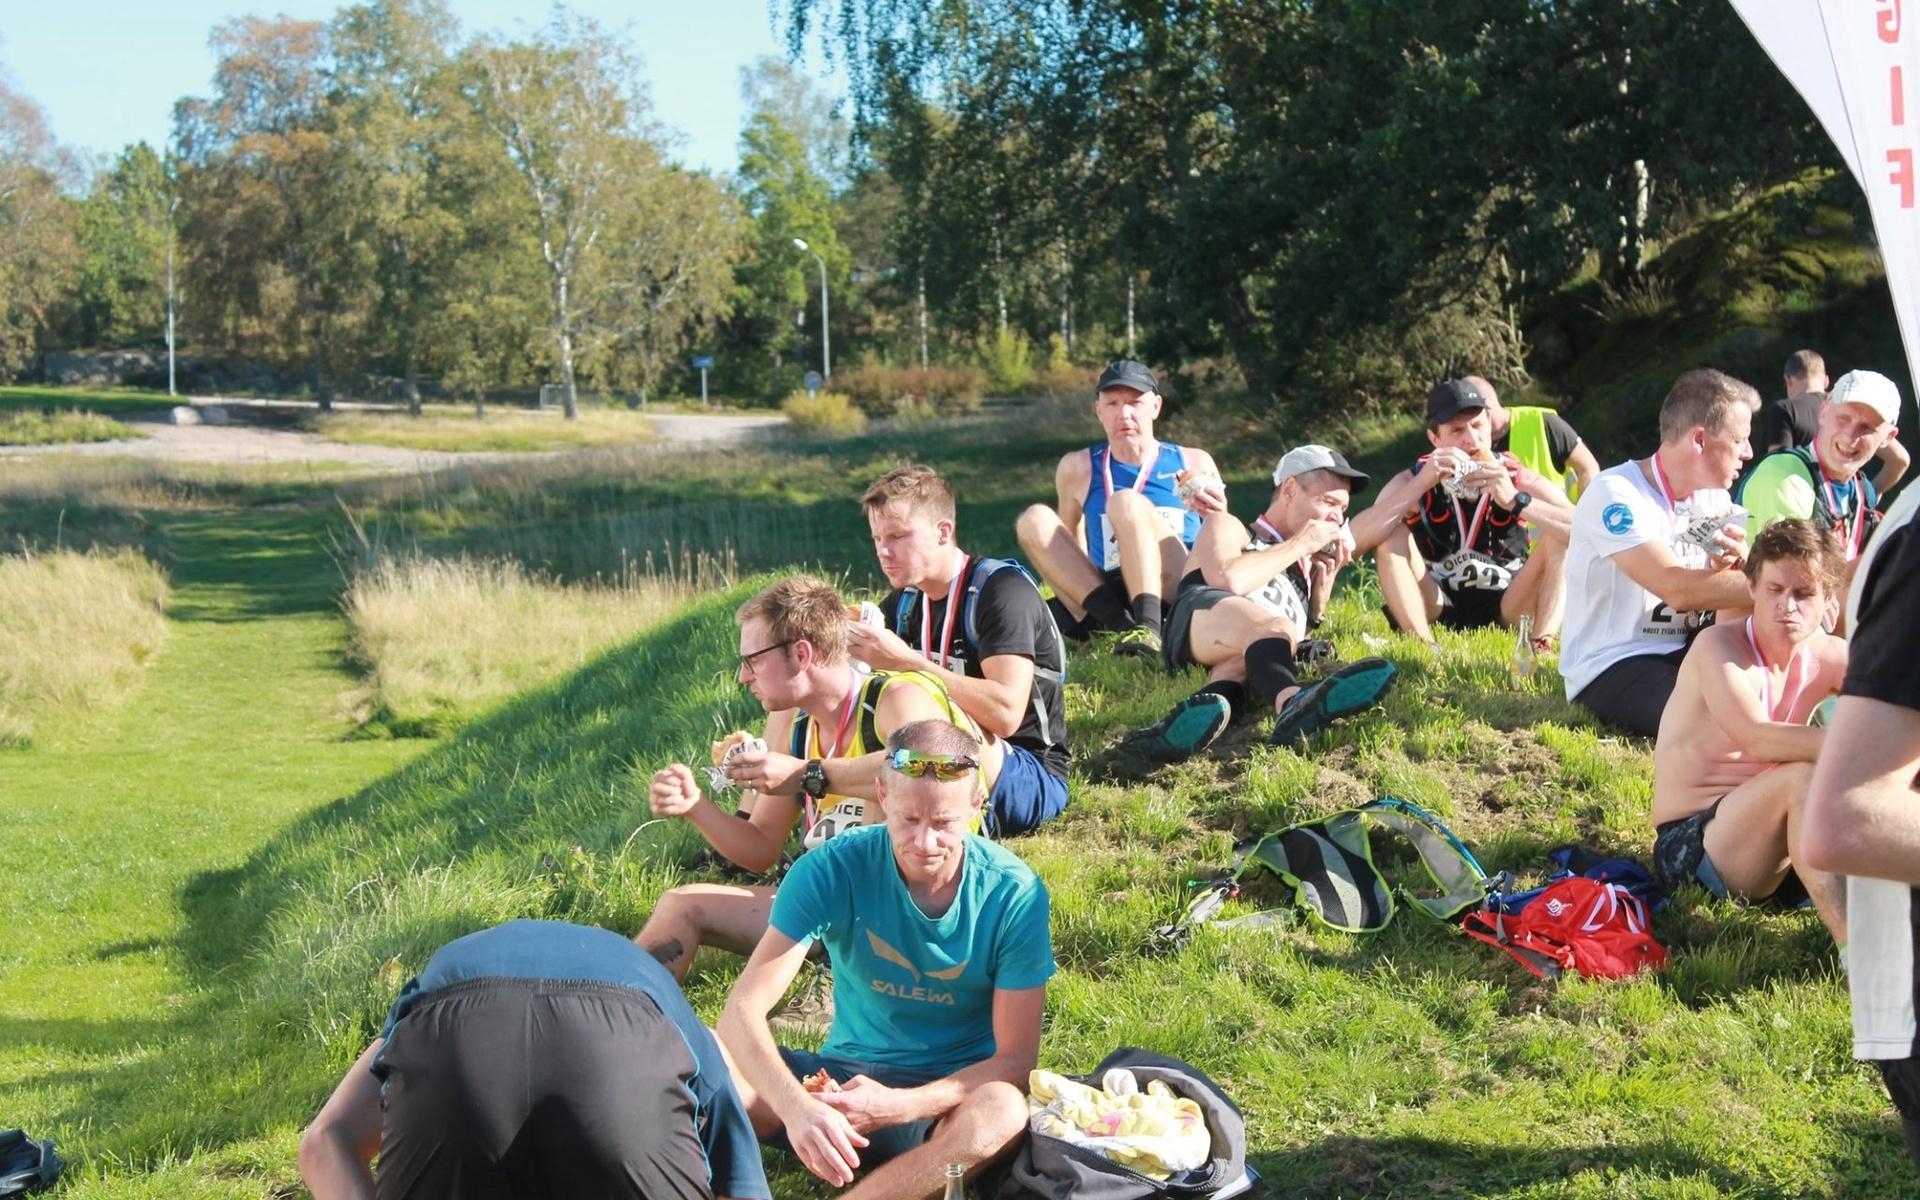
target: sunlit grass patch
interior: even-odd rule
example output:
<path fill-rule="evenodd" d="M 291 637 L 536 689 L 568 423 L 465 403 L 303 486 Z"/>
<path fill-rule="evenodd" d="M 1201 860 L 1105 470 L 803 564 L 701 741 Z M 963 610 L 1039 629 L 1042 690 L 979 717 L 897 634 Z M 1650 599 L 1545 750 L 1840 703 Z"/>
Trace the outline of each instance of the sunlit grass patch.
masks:
<path fill-rule="evenodd" d="M 122 423 L 96 413 L 69 409 L 49 412 L 0 409 L 0 446 L 20 446 L 88 443 L 133 438 L 137 433 Z"/>
<path fill-rule="evenodd" d="M 522 452 L 646 444 L 657 440 L 650 421 L 643 415 L 611 409 L 583 409 L 571 421 L 555 411 L 493 410 L 482 420 L 469 411 L 435 407 L 416 418 L 402 412 L 344 411 L 318 414 L 306 421 L 306 429 L 332 441 L 451 452 Z"/>
<path fill-rule="evenodd" d="M 120 703 L 139 680 L 142 665 L 157 651 L 167 635 L 163 614 L 170 588 L 165 574 L 147 558 L 128 550 L 83 553 L 67 550 L 33 554 L 0 555 L 0 747 L 49 736 L 89 715 Z"/>

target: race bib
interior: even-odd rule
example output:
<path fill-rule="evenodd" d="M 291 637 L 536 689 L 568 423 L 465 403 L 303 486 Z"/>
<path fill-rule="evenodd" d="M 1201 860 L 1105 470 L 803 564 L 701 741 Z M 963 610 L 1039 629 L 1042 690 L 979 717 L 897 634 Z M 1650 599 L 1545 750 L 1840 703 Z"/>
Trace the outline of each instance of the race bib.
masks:
<path fill-rule="evenodd" d="M 1119 567 L 1120 559 L 1116 537 L 1108 514 L 1103 511 L 1100 515 L 1100 526 L 1102 545 L 1102 561 L 1105 570 Z M 1162 521 L 1168 533 L 1185 543 L 1184 533 L 1187 510 L 1182 507 L 1156 507 L 1154 511 Z"/>
<path fill-rule="evenodd" d="M 1493 591 L 1504 591 L 1512 585 L 1514 570 L 1479 551 L 1461 550 L 1447 556 L 1432 568 L 1437 580 L 1449 588 L 1456 590 L 1467 589 Z"/>
<path fill-rule="evenodd" d="M 1643 618 L 1639 633 L 1647 637 L 1684 640 L 1690 632 L 1705 624 L 1708 619 L 1708 613 L 1677 611 L 1663 602 L 1656 602 Z"/>
<path fill-rule="evenodd" d="M 838 834 L 865 824 L 868 802 L 862 799 L 847 797 L 829 797 L 829 803 L 818 814 L 816 819 L 803 836 L 803 846 L 810 851 Z"/>
<path fill-rule="evenodd" d="M 1304 627 L 1307 617 L 1305 600 L 1289 577 L 1290 572 L 1284 572 L 1255 593 L 1250 598 L 1263 609 L 1282 620 L 1295 622 Z"/>

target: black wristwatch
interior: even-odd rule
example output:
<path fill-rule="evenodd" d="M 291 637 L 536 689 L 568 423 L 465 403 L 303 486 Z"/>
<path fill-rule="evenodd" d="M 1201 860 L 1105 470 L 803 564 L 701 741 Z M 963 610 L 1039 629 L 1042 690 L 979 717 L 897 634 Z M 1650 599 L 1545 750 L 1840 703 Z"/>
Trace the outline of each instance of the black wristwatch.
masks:
<path fill-rule="evenodd" d="M 828 782 L 822 759 L 811 759 L 806 762 L 803 772 L 801 784 L 804 793 L 815 800 L 823 800 L 827 794 Z"/>
<path fill-rule="evenodd" d="M 1516 514 L 1525 510 L 1533 501 L 1532 495 L 1524 491 L 1516 491 L 1512 509 Z"/>

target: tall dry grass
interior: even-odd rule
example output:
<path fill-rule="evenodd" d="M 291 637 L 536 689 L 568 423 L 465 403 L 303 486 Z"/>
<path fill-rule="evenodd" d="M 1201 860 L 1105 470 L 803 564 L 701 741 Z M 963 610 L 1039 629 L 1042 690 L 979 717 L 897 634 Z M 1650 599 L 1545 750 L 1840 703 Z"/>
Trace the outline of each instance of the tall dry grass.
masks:
<path fill-rule="evenodd" d="M 566 585 L 507 559 L 439 558 L 410 554 L 378 558 L 352 573 L 342 602 L 351 627 L 352 655 L 366 670 L 364 685 L 349 698 L 356 718 L 367 728 L 403 736 L 434 735 L 521 691 L 553 681 L 681 608 L 696 592 L 715 585 L 725 572 L 722 565 L 704 559 L 661 574 L 648 563 L 610 582 Z"/>
<path fill-rule="evenodd" d="M 143 664 L 157 652 L 167 635 L 163 612 L 171 589 L 164 571 L 139 553 L 125 549 L 0 555 L 0 747 L 26 745 L 32 738 L 119 702 L 137 684 Z"/>

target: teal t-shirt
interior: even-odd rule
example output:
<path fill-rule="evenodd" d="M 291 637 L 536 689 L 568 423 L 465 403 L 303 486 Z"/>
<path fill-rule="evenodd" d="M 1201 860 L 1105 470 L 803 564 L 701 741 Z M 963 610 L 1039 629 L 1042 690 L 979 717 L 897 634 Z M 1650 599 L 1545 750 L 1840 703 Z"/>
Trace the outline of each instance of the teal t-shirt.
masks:
<path fill-rule="evenodd" d="M 968 835 L 958 895 L 946 914 L 930 919 L 918 909 L 898 871 L 884 825 L 846 831 L 798 859 L 780 884 L 770 915 L 770 925 L 798 943 L 817 938 L 825 944 L 833 967 L 835 1015 L 822 1054 L 885 1065 L 933 1078 L 944 1077 L 995 1054 L 992 1001 L 995 989 L 1020 990 L 1042 986 L 1053 974 L 1047 891 L 1034 872 L 1010 852 L 981 837 Z"/>

